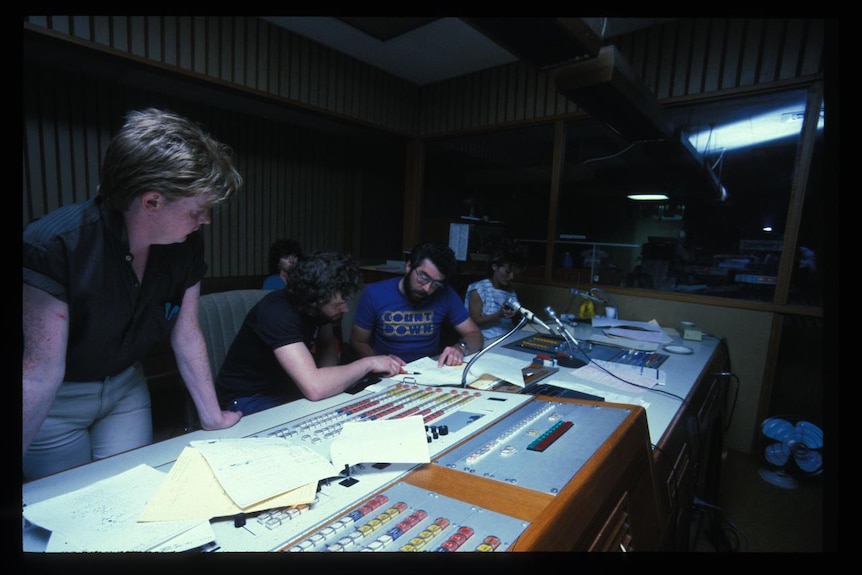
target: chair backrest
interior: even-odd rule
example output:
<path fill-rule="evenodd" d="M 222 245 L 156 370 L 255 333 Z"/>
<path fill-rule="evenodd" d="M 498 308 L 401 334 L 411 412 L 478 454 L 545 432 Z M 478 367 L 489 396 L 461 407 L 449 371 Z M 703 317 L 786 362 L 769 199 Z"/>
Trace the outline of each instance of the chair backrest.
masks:
<path fill-rule="evenodd" d="M 228 351 L 248 312 L 260 299 L 272 291 L 260 289 L 243 289 L 218 292 L 202 295 L 199 302 L 199 321 L 206 343 L 213 378 L 217 377 L 219 371 Z"/>

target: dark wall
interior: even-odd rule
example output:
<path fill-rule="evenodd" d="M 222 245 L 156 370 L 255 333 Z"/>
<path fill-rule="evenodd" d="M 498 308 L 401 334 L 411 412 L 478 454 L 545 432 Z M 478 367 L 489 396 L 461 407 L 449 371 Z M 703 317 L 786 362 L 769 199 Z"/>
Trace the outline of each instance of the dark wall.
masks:
<path fill-rule="evenodd" d="M 320 129 L 273 117 L 271 103 L 264 106 L 249 96 L 242 97 L 227 90 L 217 96 L 213 86 L 201 86 L 188 79 L 164 73 L 156 80 L 141 83 L 141 76 L 120 74 L 89 51 L 79 52 L 79 58 L 94 61 L 91 68 L 81 61 L 74 67 L 63 66 L 63 60 L 53 60 L 51 50 L 29 55 L 22 75 L 23 133 L 22 225 L 60 206 L 96 196 L 99 166 L 110 137 L 119 129 L 126 111 L 151 106 L 168 108 L 193 119 L 234 150 L 236 165 L 245 178 L 245 186 L 229 203 L 214 210 L 212 225 L 206 229 L 210 278 L 265 274 L 268 245 L 278 237 L 297 238 L 306 250 L 333 249 L 348 252 L 359 258 L 387 258 L 387 246 L 400 244 L 402 232 L 404 153 L 403 139 L 373 130 L 322 123 Z M 375 213 L 385 214 L 386 225 L 379 225 Z"/>

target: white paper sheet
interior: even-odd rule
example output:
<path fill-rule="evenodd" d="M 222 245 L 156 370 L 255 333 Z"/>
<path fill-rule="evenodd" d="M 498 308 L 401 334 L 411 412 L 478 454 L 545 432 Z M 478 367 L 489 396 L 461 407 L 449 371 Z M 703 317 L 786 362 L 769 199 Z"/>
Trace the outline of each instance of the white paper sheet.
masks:
<path fill-rule="evenodd" d="M 660 344 L 656 343 L 640 341 L 622 337 L 612 336 L 608 336 L 601 334 L 593 334 L 588 339 L 589 342 L 618 347 L 625 349 L 633 349 L 641 351 L 648 351 L 653 352 L 658 350 Z"/>
<path fill-rule="evenodd" d="M 161 484 L 167 474 L 146 465 L 140 465 L 127 471 L 94 483 L 75 491 L 26 506 L 22 512 L 27 520 L 52 532 L 48 551 L 77 552 L 140 552 L 150 550 L 163 544 L 200 525 L 202 521 L 175 521 L 152 523 L 139 523 L 137 519 Z"/>
<path fill-rule="evenodd" d="M 414 383 L 419 385 L 440 386 L 460 386 L 463 373 L 469 359 L 465 357 L 465 362 L 457 366 L 447 366 L 437 367 L 437 360 L 429 357 L 423 357 L 412 362 L 405 366 L 405 370 L 412 373 L 403 377 L 404 383 Z M 467 383 L 470 383 L 475 377 L 472 371 L 468 376 Z M 418 372 L 418 374 L 413 374 L 413 372 Z"/>
<path fill-rule="evenodd" d="M 457 261 L 466 261 L 468 252 L 468 247 L 470 228 L 470 224 L 450 223 L 449 238 L 449 247 L 454 251 Z"/>
<path fill-rule="evenodd" d="M 139 521 L 201 520 L 234 515 L 245 512 L 249 513 L 279 507 L 286 507 L 312 502 L 316 496 L 317 481 L 243 508 L 237 505 L 225 491 L 201 452 L 193 447 L 187 446 L 174 463 L 168 475 L 139 518 Z"/>
<path fill-rule="evenodd" d="M 634 394 L 638 394 L 657 385 L 664 385 L 666 380 L 666 373 L 654 368 L 643 368 L 600 360 L 592 360 L 589 364 L 570 371 L 569 375 L 587 382 L 599 384 Z M 602 392 L 597 394 L 603 396 Z"/>
<path fill-rule="evenodd" d="M 637 341 L 641 341 L 658 344 L 670 343 L 673 339 L 662 331 L 646 330 L 635 327 L 624 326 L 604 329 L 604 333 L 609 336 L 621 337 Z"/>
<path fill-rule="evenodd" d="M 411 415 L 403 418 L 362 422 L 345 422 L 340 433 L 330 446 L 330 458 L 335 467 L 340 468 L 362 462 L 411 463 L 430 463 L 430 456 L 423 419 L 420 415 Z"/>
<path fill-rule="evenodd" d="M 484 374 L 489 374 L 520 387 L 524 387 L 523 375 L 522 368 L 526 367 L 530 365 L 530 361 L 522 357 L 511 357 L 500 354 L 496 354 L 489 352 L 477 360 L 470 368 L 470 375 L 474 377 L 478 377 Z"/>
<path fill-rule="evenodd" d="M 206 459 L 224 490 L 238 506 L 244 508 L 308 484 L 339 475 L 339 471 L 328 461 L 310 448 L 278 437 L 272 438 L 247 438 L 192 441 L 190 445 L 200 451 Z"/>

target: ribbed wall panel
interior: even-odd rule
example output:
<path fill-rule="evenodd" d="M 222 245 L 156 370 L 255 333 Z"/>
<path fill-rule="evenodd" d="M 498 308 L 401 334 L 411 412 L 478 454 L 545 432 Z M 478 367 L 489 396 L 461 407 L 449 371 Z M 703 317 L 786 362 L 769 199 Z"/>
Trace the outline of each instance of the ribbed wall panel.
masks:
<path fill-rule="evenodd" d="M 265 274 L 268 247 L 276 237 L 296 237 L 306 249 L 349 249 L 340 217 L 344 212 L 348 167 L 354 164 L 340 138 L 273 123 L 264 119 L 229 113 L 202 104 L 183 101 L 65 73 L 29 67 L 23 72 L 23 224 L 60 206 L 96 196 L 100 162 L 111 136 L 119 129 L 125 111 L 155 105 L 174 110 L 202 124 L 215 137 L 236 149 L 236 166 L 245 178 L 245 186 L 228 204 L 213 209 L 213 224 L 204 227 L 209 275 L 216 277 Z"/>
<path fill-rule="evenodd" d="M 637 74 L 660 101 L 726 91 L 813 76 L 821 72 L 823 21 L 819 19 L 746 19 L 701 18 L 677 20 L 631 33 L 614 39 L 618 48 Z M 578 106 L 557 94 L 550 74 L 538 71 L 522 63 L 514 63 L 427 86 L 422 91 L 420 135 L 426 136 L 570 115 L 579 113 Z"/>
<path fill-rule="evenodd" d="M 409 135 L 420 137 L 576 114 L 579 107 L 557 94 L 550 75 L 519 62 L 418 88 L 343 55 L 254 17 L 120 16 L 30 17 L 29 22 L 189 72 L 240 85 L 244 88 Z M 821 19 L 753 19 L 697 18 L 679 19 L 613 39 L 622 54 L 660 101 L 771 83 L 820 73 L 823 25 Z"/>
<path fill-rule="evenodd" d="M 297 237 L 308 249 L 343 246 L 344 189 L 357 174 L 346 174 L 346 145 L 331 136 L 284 129 L 262 119 L 223 113 L 200 103 L 190 104 L 100 81 L 25 69 L 23 92 L 25 119 L 23 130 L 23 221 L 95 194 L 103 150 L 126 110 L 159 102 L 202 122 L 238 151 L 239 167 L 248 183 L 234 203 L 215 215 L 207 247 L 212 276 L 226 276 L 264 273 L 268 242 L 279 236 Z M 167 68 L 270 97 L 272 101 L 328 113 L 416 138 L 569 117 L 580 113 L 576 105 L 556 92 L 552 75 L 518 62 L 419 88 L 254 17 L 134 16 L 53 16 L 25 18 L 29 25 L 41 27 Z M 821 71 L 823 20 L 698 18 L 677 20 L 615 39 L 616 45 L 660 101 L 751 87 L 815 75 Z"/>
<path fill-rule="evenodd" d="M 523 62 L 516 62 L 423 87 L 419 103 L 421 121 L 418 127 L 420 136 L 430 136 L 474 129 L 546 119 L 578 112 L 577 106 L 557 93 L 549 73 L 539 72 Z"/>
<path fill-rule="evenodd" d="M 813 76 L 821 72 L 821 61 L 823 46 L 823 21 L 819 19 L 748 19 L 698 18 L 677 20 L 621 36 L 616 46 L 659 101 L 671 98 L 698 96 L 710 92 L 725 91 Z"/>
<path fill-rule="evenodd" d="M 397 133 L 415 134 L 417 121 L 414 104 L 419 89 L 405 81 L 254 17 L 167 16 L 28 16 L 24 22 L 94 43 L 143 60 L 150 60 L 185 73 L 229 83 L 309 109 L 336 114 Z"/>

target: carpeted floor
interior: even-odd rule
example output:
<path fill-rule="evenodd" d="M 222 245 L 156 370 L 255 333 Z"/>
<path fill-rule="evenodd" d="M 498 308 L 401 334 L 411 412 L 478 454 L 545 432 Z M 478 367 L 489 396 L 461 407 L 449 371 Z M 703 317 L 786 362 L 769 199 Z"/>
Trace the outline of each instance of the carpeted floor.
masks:
<path fill-rule="evenodd" d="M 830 545 L 824 545 L 824 536 L 833 531 L 826 522 L 832 519 L 824 511 L 824 487 L 829 484 L 828 477 L 824 475 L 802 479 L 794 489 L 778 487 L 762 479 L 759 473 L 762 462 L 745 454 L 729 451 L 726 459 L 721 482 L 721 502 L 704 502 L 695 506 L 694 514 L 697 520 L 693 521 L 693 551 L 789 553 L 793 552 L 810 553 L 831 550 Z"/>

